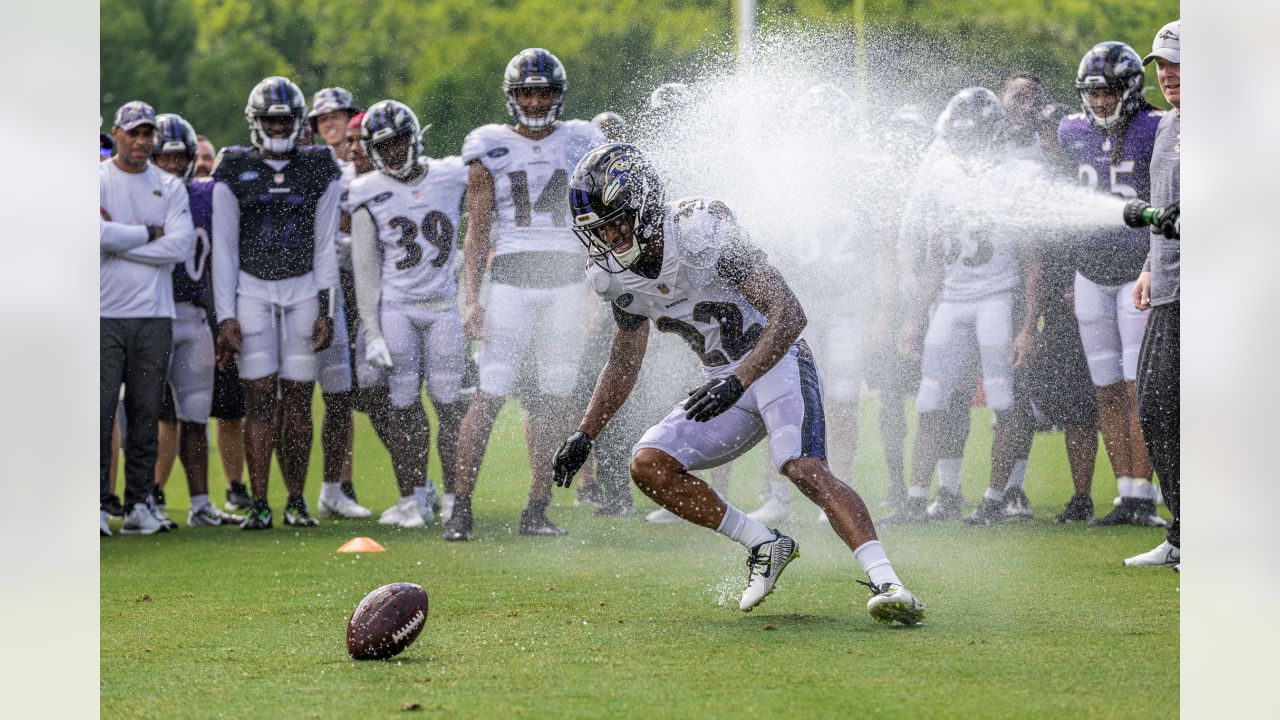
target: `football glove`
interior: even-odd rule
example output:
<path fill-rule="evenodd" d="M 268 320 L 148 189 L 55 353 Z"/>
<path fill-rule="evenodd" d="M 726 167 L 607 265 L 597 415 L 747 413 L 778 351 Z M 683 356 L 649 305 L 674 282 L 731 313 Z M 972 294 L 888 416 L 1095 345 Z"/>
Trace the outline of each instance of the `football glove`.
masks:
<path fill-rule="evenodd" d="M 561 444 L 554 457 L 553 464 L 554 484 L 561 487 L 569 487 L 574 476 L 586 461 L 592 447 L 592 441 L 586 433 L 578 430 Z"/>
<path fill-rule="evenodd" d="M 383 369 L 392 369 L 393 363 L 386 343 L 383 338 L 376 338 L 369 341 L 366 348 L 366 361 L 372 366 Z"/>
<path fill-rule="evenodd" d="M 741 381 L 736 375 L 732 374 L 725 378 L 712 380 L 690 394 L 685 403 L 686 419 L 702 422 L 706 422 L 723 413 L 735 404 L 746 391 Z"/>
<path fill-rule="evenodd" d="M 1180 203 L 1176 201 L 1165 208 L 1155 223 L 1156 230 L 1166 238 L 1175 240 L 1180 239 Z"/>

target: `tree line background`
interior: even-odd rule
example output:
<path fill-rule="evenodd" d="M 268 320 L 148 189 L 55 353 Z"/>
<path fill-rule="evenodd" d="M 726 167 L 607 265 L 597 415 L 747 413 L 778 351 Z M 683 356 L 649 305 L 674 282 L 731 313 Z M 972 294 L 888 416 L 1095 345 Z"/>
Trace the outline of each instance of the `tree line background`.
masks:
<path fill-rule="evenodd" d="M 178 112 L 219 146 L 248 142 L 243 109 L 248 92 L 261 77 L 280 73 L 298 82 L 308 99 L 320 87 L 339 85 L 351 90 L 363 107 L 388 96 L 410 104 L 424 124 L 431 123 L 427 151 L 434 155 L 456 154 L 466 133 L 480 124 L 506 121 L 504 102 L 498 88 L 506 62 L 523 47 L 545 46 L 565 63 L 570 83 L 565 116 L 587 118 L 608 108 L 626 115 L 638 108 L 657 81 L 688 80 L 691 61 L 734 48 L 735 0 L 617 0 L 373 0 L 365 3 L 316 0 L 105 0 L 101 6 L 101 117 L 108 128 L 116 106 L 132 99 L 146 100 L 160 112 Z M 935 76 L 961 86 L 980 83 L 997 90 L 1012 70 L 1031 70 L 1046 79 L 1054 99 L 1075 106 L 1079 100 L 1071 84 L 1080 58 L 1095 42 L 1121 39 L 1145 55 L 1156 30 L 1179 15 L 1178 3 L 1149 0 L 867 0 L 863 19 L 866 37 L 882 39 L 879 58 L 884 58 L 884 38 L 909 38 L 896 61 L 923 77 Z M 760 0 L 760 30 L 772 25 L 805 22 L 854 27 L 856 3 L 827 0 Z M 932 60 L 913 65 L 913 48 L 928 46 Z M 1147 97 L 1162 105 L 1158 90 Z"/>

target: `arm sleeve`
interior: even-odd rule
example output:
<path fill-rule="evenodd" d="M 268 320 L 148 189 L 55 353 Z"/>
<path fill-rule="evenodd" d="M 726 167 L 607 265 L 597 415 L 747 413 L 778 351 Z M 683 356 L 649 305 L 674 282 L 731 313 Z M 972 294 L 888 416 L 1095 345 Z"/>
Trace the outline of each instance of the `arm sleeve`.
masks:
<path fill-rule="evenodd" d="M 313 269 L 318 290 L 337 288 L 338 282 L 336 247 L 336 237 L 338 230 L 340 215 L 340 200 L 342 191 L 339 181 L 335 179 L 328 186 L 316 205 Z"/>
<path fill-rule="evenodd" d="M 132 225 L 100 219 L 100 251 L 111 253 L 120 253 L 146 244 L 148 239 L 148 229 L 142 225 Z"/>
<path fill-rule="evenodd" d="M 365 330 L 366 341 L 382 337 L 379 312 L 381 293 L 381 276 L 382 256 L 377 235 L 376 225 L 368 209 L 361 206 L 352 213 L 352 256 L 356 295 L 359 317 Z"/>
<path fill-rule="evenodd" d="M 167 265 L 185 261 L 192 255 L 195 239 L 195 232 L 189 205 L 188 192 L 179 184 L 175 183 L 170 186 L 163 236 L 153 241 L 120 254 L 121 256 L 136 262 L 158 266 Z"/>
<path fill-rule="evenodd" d="M 215 314 L 219 321 L 236 318 L 236 299 L 239 269 L 239 210 L 237 198 L 226 184 L 219 181 L 214 184 L 212 205 L 213 247 L 212 252 Z"/>
<path fill-rule="evenodd" d="M 624 331 L 632 331 L 636 330 L 647 322 L 647 318 L 644 316 L 632 314 L 618 308 L 616 304 L 610 303 L 615 324 L 620 329 Z"/>

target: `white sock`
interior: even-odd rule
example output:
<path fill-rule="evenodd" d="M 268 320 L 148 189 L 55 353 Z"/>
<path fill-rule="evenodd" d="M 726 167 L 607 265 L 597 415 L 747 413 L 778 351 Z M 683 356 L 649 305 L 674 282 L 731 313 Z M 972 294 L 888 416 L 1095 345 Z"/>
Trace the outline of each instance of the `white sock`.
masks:
<path fill-rule="evenodd" d="M 335 497 L 342 494 L 341 487 L 339 482 L 330 482 L 326 481 L 322 483 L 322 488 L 321 497 Z"/>
<path fill-rule="evenodd" d="M 940 458 L 937 462 L 940 488 L 945 488 L 953 492 L 958 493 L 960 485 L 960 480 L 963 458 Z"/>
<path fill-rule="evenodd" d="M 749 549 L 762 543 L 771 541 L 775 539 L 775 534 L 763 524 L 750 518 L 744 513 L 726 503 L 726 510 L 725 515 L 717 531 Z"/>
<path fill-rule="evenodd" d="M 900 580 L 894 571 L 879 540 L 871 540 L 859 546 L 854 552 L 855 557 L 867 574 L 871 583 L 879 586 L 887 583 L 902 584 Z"/>
<path fill-rule="evenodd" d="M 209 498 L 208 494 L 192 495 L 191 498 L 191 510 L 198 510 L 209 504 Z"/>
<path fill-rule="evenodd" d="M 998 502 L 1003 500 L 1005 495 L 1005 490 L 1000 490 L 998 491 L 989 487 L 984 491 L 984 499 Z"/>
<path fill-rule="evenodd" d="M 1141 478 L 1131 478 L 1133 496 L 1145 500 L 1150 499 L 1154 500 L 1155 495 L 1153 483 L 1149 479 Z"/>
<path fill-rule="evenodd" d="M 1118 495 L 1123 498 L 1134 496 L 1133 487 L 1133 478 L 1126 476 L 1122 476 L 1117 478 Z"/>
<path fill-rule="evenodd" d="M 908 486 L 908 497 L 913 498 L 927 498 L 927 488 L 914 485 Z"/>
<path fill-rule="evenodd" d="M 1024 486 L 1028 462 L 1027 459 L 1020 459 L 1015 461 L 1009 476 L 1006 489 L 1017 488 L 1021 488 Z"/>

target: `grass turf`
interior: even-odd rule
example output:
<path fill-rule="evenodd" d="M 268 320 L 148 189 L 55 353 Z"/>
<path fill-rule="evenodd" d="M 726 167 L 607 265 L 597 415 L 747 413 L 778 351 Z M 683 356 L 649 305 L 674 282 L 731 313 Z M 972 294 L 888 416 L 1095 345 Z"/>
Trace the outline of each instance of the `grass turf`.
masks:
<path fill-rule="evenodd" d="M 529 483 L 516 410 L 509 404 L 494 434 L 476 495 L 476 542 L 451 545 L 440 540 L 438 523 L 420 531 L 388 529 L 373 521 L 326 521 L 317 529 L 282 528 L 283 499 L 278 474 L 272 480 L 277 529 L 253 534 L 233 528 L 196 528 L 148 537 L 114 537 L 101 541 L 101 708 L 103 717 L 375 718 L 399 716 L 405 708 L 445 717 L 613 717 L 643 712 L 645 717 L 1156 717 L 1178 713 L 1178 575 L 1165 569 L 1125 569 L 1119 560 L 1159 543 L 1160 531 L 1144 528 L 1091 528 L 1051 524 L 1071 490 L 1061 434 L 1037 436 L 1026 486 L 1037 516 L 1031 523 L 979 529 L 950 524 L 880 530 L 896 570 L 927 606 L 927 619 L 920 628 L 882 627 L 865 614 L 866 590 L 851 554 L 796 491 L 797 519 L 786 526 L 803 549 L 766 603 L 746 615 L 735 605 L 745 579 L 745 552 L 729 540 L 687 524 L 657 526 L 632 518 L 596 518 L 561 489 L 550 517 L 574 534 L 553 540 L 520 537 L 514 530 Z M 395 580 L 421 583 L 430 593 L 430 618 L 416 643 L 392 661 L 354 662 L 345 653 L 345 621 L 364 593 Z M 361 501 L 377 513 L 396 499 L 388 458 L 363 416 L 357 415 L 356 485 Z M 884 487 L 883 463 L 874 429 L 874 402 L 866 402 L 855 479 L 873 511 Z M 990 440 L 987 411 L 976 411 L 962 486 L 972 502 L 985 484 Z M 735 464 L 729 499 L 746 510 L 755 507 L 763 463 L 757 449 Z M 388 548 L 379 555 L 338 555 L 334 548 L 357 534 L 372 536 Z M 171 517 L 183 522 L 187 503 L 183 473 L 176 469 L 167 491 Z M 1114 493 L 1105 456 L 1099 457 L 1095 504 L 1105 514 Z M 321 465 L 318 431 L 307 492 L 314 505 Z M 212 497 L 220 502 L 224 484 L 215 456 L 211 465 Z M 434 451 L 431 477 L 440 478 Z"/>

